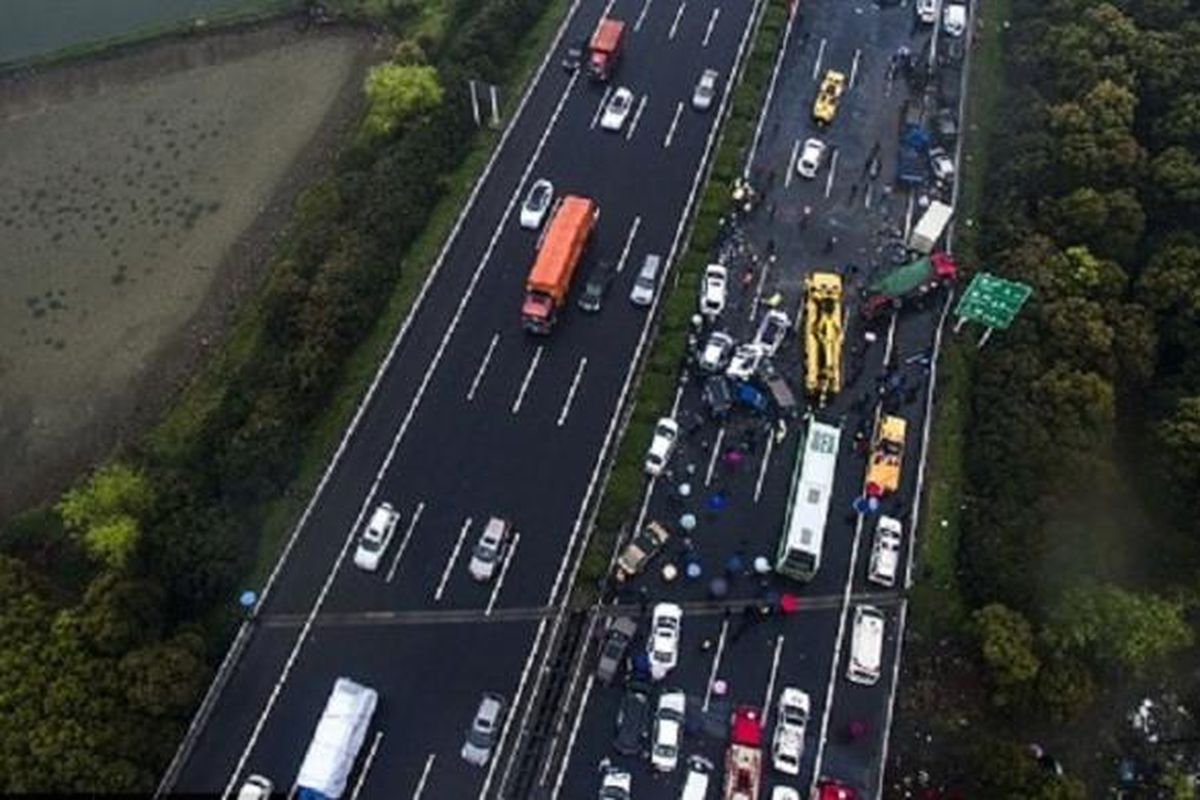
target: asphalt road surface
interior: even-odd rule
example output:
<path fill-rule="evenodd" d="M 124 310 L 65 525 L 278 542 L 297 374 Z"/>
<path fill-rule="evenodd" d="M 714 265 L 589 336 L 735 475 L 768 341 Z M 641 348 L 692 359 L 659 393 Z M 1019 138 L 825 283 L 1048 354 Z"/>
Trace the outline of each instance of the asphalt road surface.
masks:
<path fill-rule="evenodd" d="M 928 359 L 943 306 L 939 301 L 872 324 L 863 323 L 851 298 L 846 329 L 845 389 L 816 418 L 842 425 L 842 443 L 821 568 L 809 585 L 753 574 L 749 566 L 758 555 L 774 562 L 803 427 L 794 420 L 780 439 L 774 421 L 741 409 L 723 423 L 705 418 L 697 368 L 683 369 L 675 416 L 689 430 L 671 462 L 672 474 L 649 483 L 640 519 L 660 519 L 677 532 L 663 557 L 595 614 L 588 631 L 594 646 L 608 618 L 623 613 L 638 617 L 644 638 L 652 604 L 666 600 L 684 605 L 679 665 L 661 684 L 688 693 L 688 728 L 682 755 L 702 754 L 718 766 L 714 781 L 719 785 L 731 706 L 746 703 L 765 708 L 768 750 L 780 689 L 792 686 L 810 693 L 812 708 L 801 771 L 795 778 L 765 768 L 762 798 L 775 786 L 795 786 L 805 798 L 819 777 L 832 777 L 857 787 L 865 798 L 880 796 L 894 691 L 905 571 L 912 537 L 907 524 L 898 588 L 886 591 L 865 580 L 877 514 L 857 515 L 851 504 L 863 491 L 866 456 L 854 451 L 853 433 L 861 427 L 868 436 L 881 401 L 877 383 L 889 362 L 906 387 L 888 400 L 888 410 L 908 420 L 908 439 L 900 490 L 884 501 L 881 511 L 909 523 L 914 512 L 929 384 Z M 920 55 L 932 36 L 930 26 L 915 26 L 912 7 L 834 0 L 806 0 L 789 36 L 751 170 L 754 185 L 767 188 L 761 203 L 739 226 L 722 258 L 730 267 L 731 299 L 717 326 L 743 342 L 750 339 L 767 300 L 778 293 L 779 308 L 798 318 L 804 275 L 815 269 L 842 272 L 850 298 L 877 272 L 920 213 L 910 192 L 892 189 L 902 102 L 923 100 L 892 65 L 892 55 L 903 46 Z M 620 757 L 611 747 L 622 688 L 594 681 L 595 646 L 577 661 L 540 786 L 550 798 L 594 797 L 602 763 L 631 771 L 635 797 L 676 798 L 683 782 L 684 761 L 674 773 L 653 772 L 647 758 Z M 856 685 L 845 679 L 853 609 L 857 604 L 872 604 L 887 615 L 882 678 L 873 686 Z M 809 117 L 813 98 L 826 69 L 838 69 L 850 78 L 834 123 L 819 131 Z M 690 512 L 699 521 L 689 540 L 704 572 L 699 579 L 663 578 L 662 565 L 684 565 L 679 519 Z M 809 136 L 821 137 L 832 150 L 815 181 L 794 174 L 796 156 Z M 799 336 L 789 338 L 775 362 L 799 394 L 802 384 Z M 799 610 L 756 620 L 744 608 L 775 599 L 782 591 L 800 594 Z M 748 569 L 732 572 L 729 596 L 716 603 L 709 598 L 708 578 L 724 573 L 735 555 Z M 745 442 L 751 455 L 734 466 L 725 464 L 724 451 Z M 680 482 L 693 489 L 686 499 L 677 498 Z M 713 679 L 726 681 L 726 693 L 714 693 Z M 877 177 L 868 168 L 873 155 L 881 161 Z M 932 112 L 940 102 L 932 96 L 926 110 Z"/>
<path fill-rule="evenodd" d="M 463 738 L 482 691 L 499 692 L 514 706 L 506 720 L 519 719 L 531 694 L 529 679 L 546 650 L 583 541 L 582 522 L 611 446 L 633 363 L 643 347 L 651 316 L 626 300 L 638 265 L 647 253 L 674 255 L 709 152 L 718 109 L 697 113 L 688 102 L 703 68 L 719 70 L 720 101 L 761 3 L 747 0 L 580 0 L 573 9 L 562 40 L 548 57 L 462 225 L 386 363 L 370 398 L 305 516 L 240 644 L 236 660 L 166 790 L 231 795 L 249 773 L 265 774 L 283 791 L 292 786 L 322 708 L 336 677 L 347 676 L 378 690 L 381 702 L 346 796 L 464 798 L 494 795 L 505 778 L 500 757 L 479 770 L 458 758 Z M 558 193 L 579 192 L 597 200 L 602 216 L 564 317 L 548 338 L 529 337 L 520 328 L 519 306 L 537 235 L 517 226 L 518 205 L 534 179 L 553 180 Z M 606 88 L 565 72 L 557 64 L 566 41 L 588 36 L 606 10 L 631 24 L 625 55 L 614 83 L 629 86 L 638 100 L 621 133 L 605 132 L 595 125 Z M 519 534 L 496 580 L 480 586 L 466 574 L 470 549 L 490 516 L 511 518 Z M 367 516 L 386 499 L 402 516 L 378 572 L 366 574 L 353 565 L 354 542 Z M 593 317 L 573 307 L 585 275 L 603 259 L 620 269 L 601 312 Z M 515 725 L 503 726 L 500 749 L 509 746 Z"/>

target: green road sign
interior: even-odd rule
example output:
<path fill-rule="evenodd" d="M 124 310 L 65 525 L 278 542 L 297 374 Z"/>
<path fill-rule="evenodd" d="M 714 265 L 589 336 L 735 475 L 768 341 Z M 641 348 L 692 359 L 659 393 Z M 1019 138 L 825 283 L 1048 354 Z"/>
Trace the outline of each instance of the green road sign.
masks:
<path fill-rule="evenodd" d="M 1033 290 L 1029 285 L 1000 278 L 989 273 L 976 273 L 959 301 L 955 312 L 960 318 L 979 322 L 990 328 L 1007 329 Z"/>

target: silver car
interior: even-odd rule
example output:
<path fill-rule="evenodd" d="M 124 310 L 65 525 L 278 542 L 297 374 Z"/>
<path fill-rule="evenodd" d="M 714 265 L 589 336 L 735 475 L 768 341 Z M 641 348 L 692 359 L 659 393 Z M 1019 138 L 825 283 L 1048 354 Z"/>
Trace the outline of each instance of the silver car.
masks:
<path fill-rule="evenodd" d="M 489 580 L 493 577 L 497 566 L 503 559 L 510 535 L 510 524 L 502 519 L 494 517 L 489 519 L 473 551 L 468 569 L 471 576 L 476 580 L 481 582 Z"/>
<path fill-rule="evenodd" d="M 700 112 L 709 109 L 716 94 L 716 84 L 719 74 L 716 70 L 711 68 L 704 70 L 694 90 L 692 101 L 692 107 Z"/>
<path fill-rule="evenodd" d="M 470 764 L 483 767 L 489 761 L 501 724 L 506 704 L 505 698 L 497 694 L 485 693 L 476 712 L 461 751 L 462 758 Z"/>

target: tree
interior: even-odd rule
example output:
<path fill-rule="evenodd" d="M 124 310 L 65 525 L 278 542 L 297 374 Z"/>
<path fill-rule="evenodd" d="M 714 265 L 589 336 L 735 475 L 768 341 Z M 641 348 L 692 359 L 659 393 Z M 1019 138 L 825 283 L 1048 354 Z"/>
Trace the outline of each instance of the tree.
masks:
<path fill-rule="evenodd" d="M 141 532 L 139 520 L 151 507 L 154 497 L 150 482 L 140 470 L 124 463 L 115 462 L 94 472 L 85 483 L 68 491 L 56 507 L 67 526 L 83 543 L 92 558 L 111 569 L 120 570 L 124 568 L 137 547 Z"/>
<path fill-rule="evenodd" d="M 1172 146 L 1155 156 L 1151 166 L 1151 174 L 1154 185 L 1165 202 L 1177 206 L 1194 206 L 1200 203 L 1200 162 L 1193 153 L 1184 147 Z"/>
<path fill-rule="evenodd" d="M 1186 239 L 1179 239 L 1160 247 L 1151 257 L 1138 282 L 1137 293 L 1141 302 L 1149 308 L 1160 314 L 1173 310 L 1190 315 L 1200 312 L 1200 244 Z"/>
<path fill-rule="evenodd" d="M 383 136 L 391 133 L 401 124 L 413 118 L 426 114 L 438 106 L 443 101 L 443 91 L 435 68 L 421 65 L 382 64 L 371 68 L 365 80 L 364 89 L 368 105 L 368 110 L 363 129 L 371 136 Z"/>
<path fill-rule="evenodd" d="M 1034 651 L 1034 638 L 1031 626 L 1022 614 L 999 603 L 992 603 L 976 611 L 973 616 L 974 627 L 984 661 L 988 667 L 991 680 L 1001 689 L 1018 686 L 1035 679 L 1041 663 Z"/>
<path fill-rule="evenodd" d="M 1046 430 L 1053 432 L 1055 446 L 1059 452 L 1082 452 L 1101 449 L 1111 440 L 1115 418 L 1115 399 L 1113 385 L 1094 372 L 1076 370 L 1064 365 L 1055 365 L 1032 384 L 1033 411 L 1041 420 Z"/>
<path fill-rule="evenodd" d="M 1047 710 L 1056 721 L 1065 722 L 1075 718 L 1091 704 L 1095 697 L 1095 682 L 1087 665 L 1073 656 L 1060 655 L 1050 658 L 1044 662 L 1037 676 L 1034 695 L 1040 708 Z"/>
<path fill-rule="evenodd" d="M 1166 113 L 1153 121 L 1156 138 L 1164 145 L 1176 145 L 1195 149 L 1200 148 L 1200 92 L 1177 95 L 1171 102 Z"/>
<path fill-rule="evenodd" d="M 1154 429 L 1155 439 L 1162 449 L 1161 457 L 1173 482 L 1172 493 L 1190 497 L 1200 486 L 1200 396 L 1182 397 L 1171 415 L 1156 424 Z"/>

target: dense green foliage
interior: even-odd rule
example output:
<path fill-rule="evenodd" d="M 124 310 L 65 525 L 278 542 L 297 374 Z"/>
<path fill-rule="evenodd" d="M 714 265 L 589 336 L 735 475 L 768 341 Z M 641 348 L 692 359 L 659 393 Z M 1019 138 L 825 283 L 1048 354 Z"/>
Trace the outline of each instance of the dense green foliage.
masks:
<path fill-rule="evenodd" d="M 444 38 L 419 34 L 397 47 L 397 67 L 376 70 L 367 82 L 368 108 L 360 134 L 340 157 L 333 175 L 302 194 L 261 293 L 213 364 L 148 438 L 68 492 L 54 508 L 30 512 L 5 527 L 0 543 L 0 685 L 0 792 L 149 791 L 173 752 L 235 622 L 237 589 L 255 557 L 263 507 L 292 481 L 306 430 L 324 409 L 339 380 L 341 367 L 387 303 L 402 259 L 446 188 L 444 179 L 465 156 L 475 133 L 466 92 L 467 77 L 505 80 L 520 49 L 512 46 L 542 16 L 545 0 L 434 1 L 438 15 L 447 14 Z M 412 18 L 416 3 L 388 3 L 385 18 L 396 24 Z"/>

